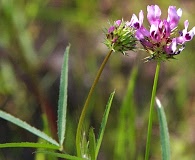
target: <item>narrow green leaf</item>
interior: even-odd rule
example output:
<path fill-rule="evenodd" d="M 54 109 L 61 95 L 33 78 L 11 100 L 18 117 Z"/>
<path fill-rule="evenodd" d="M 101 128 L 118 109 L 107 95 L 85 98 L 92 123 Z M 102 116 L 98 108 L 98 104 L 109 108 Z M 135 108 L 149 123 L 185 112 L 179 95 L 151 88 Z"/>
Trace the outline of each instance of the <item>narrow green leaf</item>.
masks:
<path fill-rule="evenodd" d="M 160 127 L 160 137 L 161 141 L 162 155 L 162 159 L 165 160 L 170 160 L 170 149 L 169 134 L 167 125 L 166 116 L 162 105 L 161 104 L 160 100 L 157 98 L 156 97 L 157 108 L 159 121 Z"/>
<path fill-rule="evenodd" d="M 128 150 L 128 159 L 133 159 L 135 158 L 136 148 L 136 132 L 135 121 L 136 109 L 134 99 L 134 91 L 137 75 L 138 71 L 138 67 L 136 66 L 134 66 L 131 73 L 128 84 L 127 91 L 123 100 L 122 105 L 120 108 L 119 117 L 118 127 L 116 137 L 116 144 L 114 154 L 114 159 L 118 160 L 119 159 L 123 159 L 125 160 L 127 158 L 127 154 L 125 154 Z"/>
<path fill-rule="evenodd" d="M 99 134 L 99 136 L 97 140 L 96 150 L 95 155 L 96 160 L 99 152 L 99 151 L 102 141 L 105 129 L 107 123 L 108 117 L 110 110 L 113 99 L 115 92 L 115 91 L 111 93 L 108 101 L 107 104 L 102 120 L 100 129 Z"/>
<path fill-rule="evenodd" d="M 59 148 L 58 146 L 50 144 L 42 143 L 25 142 L 21 142 L 19 143 L 8 143 L 0 144 L 0 148 L 15 148 L 13 147 L 17 148 L 22 147 L 22 148 L 26 147 L 31 148 L 42 148 L 49 149 L 58 150 Z"/>
<path fill-rule="evenodd" d="M 80 143 L 81 147 L 80 149 L 81 153 L 79 156 L 77 155 L 79 157 L 87 157 L 88 159 L 89 149 L 89 140 L 88 142 L 86 131 L 83 131 L 82 134 L 81 145 Z"/>
<path fill-rule="evenodd" d="M 74 156 L 67 154 L 58 153 L 47 151 L 39 151 L 35 153 L 42 153 L 56 157 L 60 158 L 64 158 L 68 160 L 84 160 L 86 159 Z"/>
<path fill-rule="evenodd" d="M 66 121 L 67 103 L 67 96 L 68 78 L 68 61 L 70 45 L 68 45 L 65 51 L 61 73 L 60 86 L 58 106 L 58 125 L 57 123 L 58 129 L 58 137 L 61 148 L 63 145 L 64 139 L 65 139 Z"/>
<path fill-rule="evenodd" d="M 53 139 L 47 135 L 43 132 L 31 126 L 25 122 L 7 113 L 3 111 L 0 111 L 0 117 L 20 127 L 28 131 L 41 138 L 42 138 L 47 141 L 57 146 L 59 146 L 58 142 L 57 142 Z"/>
<path fill-rule="evenodd" d="M 90 128 L 89 133 L 89 152 L 91 159 L 91 160 L 95 160 L 96 158 L 95 154 L 96 142 L 95 136 L 93 128 Z"/>

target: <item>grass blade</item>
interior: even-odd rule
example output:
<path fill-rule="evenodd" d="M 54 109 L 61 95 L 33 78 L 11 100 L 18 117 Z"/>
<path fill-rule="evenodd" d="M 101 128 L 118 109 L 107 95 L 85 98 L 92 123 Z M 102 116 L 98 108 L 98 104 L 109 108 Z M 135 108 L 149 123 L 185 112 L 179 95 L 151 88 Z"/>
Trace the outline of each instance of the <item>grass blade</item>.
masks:
<path fill-rule="evenodd" d="M 169 136 L 167 124 L 166 117 L 163 107 L 161 104 L 160 100 L 157 98 L 156 97 L 157 108 L 159 121 L 160 127 L 160 137 L 161 141 L 162 155 L 162 159 L 165 160 L 170 160 L 170 147 Z"/>
<path fill-rule="evenodd" d="M 129 80 L 127 89 L 127 93 L 126 93 L 122 103 L 122 105 L 120 109 L 118 126 L 116 140 L 117 138 L 117 143 L 116 143 L 114 155 L 114 159 L 118 160 L 119 159 L 123 159 L 123 160 L 127 159 L 127 154 L 124 153 L 128 153 L 128 159 L 135 159 L 136 147 L 136 133 L 135 120 L 136 110 L 133 94 L 134 96 L 134 91 L 137 75 L 138 71 L 138 67 L 136 65 L 132 70 Z"/>
<path fill-rule="evenodd" d="M 95 157 L 97 156 L 95 156 L 96 142 L 95 136 L 93 128 L 90 128 L 89 133 L 89 152 L 91 159 L 91 160 L 95 160 Z"/>
<path fill-rule="evenodd" d="M 70 45 L 66 48 L 64 56 L 62 69 L 61 71 L 60 88 L 59 94 L 58 109 L 58 125 L 57 123 L 58 129 L 58 137 L 61 148 L 63 145 L 64 139 L 65 139 L 66 121 L 67 103 L 67 96 L 68 78 L 68 61 Z"/>
<path fill-rule="evenodd" d="M 43 132 L 35 128 L 23 121 L 3 111 L 0 111 L 0 117 L 20 127 L 26 130 L 39 137 L 47 141 L 48 142 L 57 146 L 59 146 L 58 142 L 57 142 L 53 139 L 47 135 Z"/>
<path fill-rule="evenodd" d="M 18 148 L 22 147 L 22 148 L 26 147 L 31 148 L 42 148 L 49 149 L 58 150 L 59 148 L 58 146 L 50 144 L 42 143 L 25 142 L 21 142 L 19 143 L 8 143 L 0 144 L 0 148 Z"/>
<path fill-rule="evenodd" d="M 47 151 L 39 151 L 35 153 L 42 153 L 56 157 L 61 158 L 63 158 L 69 160 L 85 160 L 85 159 L 78 157 L 67 154 L 58 153 Z"/>
<path fill-rule="evenodd" d="M 109 113 L 113 99 L 115 92 L 116 91 L 112 92 L 107 103 L 107 104 L 102 120 L 100 129 L 99 134 L 99 136 L 97 140 L 97 144 L 95 154 L 95 156 L 96 160 L 99 152 L 99 151 L 102 141 L 104 133 L 108 118 Z"/>

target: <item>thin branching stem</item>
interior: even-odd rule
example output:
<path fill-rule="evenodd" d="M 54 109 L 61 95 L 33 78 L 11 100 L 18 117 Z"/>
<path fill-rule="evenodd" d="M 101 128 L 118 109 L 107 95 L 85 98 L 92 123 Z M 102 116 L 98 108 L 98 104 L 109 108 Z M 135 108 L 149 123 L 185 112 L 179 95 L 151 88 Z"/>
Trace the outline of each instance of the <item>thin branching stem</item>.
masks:
<path fill-rule="evenodd" d="M 79 121 L 77 128 L 76 137 L 76 144 L 77 154 L 80 158 L 81 156 L 81 150 L 80 148 L 81 146 L 80 147 L 81 133 L 82 135 L 81 131 L 84 120 L 88 109 L 88 105 L 93 92 L 96 86 L 98 81 L 105 66 L 112 52 L 112 51 L 113 50 L 109 51 L 101 65 L 96 76 L 94 81 L 88 94 L 87 98 L 83 107 Z"/>
<path fill-rule="evenodd" d="M 151 139 L 152 128 L 153 116 L 154 107 L 156 92 L 158 80 L 160 69 L 160 62 L 157 62 L 156 70 L 154 80 L 153 86 L 151 99 L 150 106 L 149 118 L 148 127 L 147 139 L 146 144 L 145 159 L 146 160 L 150 159 L 149 158 L 150 147 Z"/>

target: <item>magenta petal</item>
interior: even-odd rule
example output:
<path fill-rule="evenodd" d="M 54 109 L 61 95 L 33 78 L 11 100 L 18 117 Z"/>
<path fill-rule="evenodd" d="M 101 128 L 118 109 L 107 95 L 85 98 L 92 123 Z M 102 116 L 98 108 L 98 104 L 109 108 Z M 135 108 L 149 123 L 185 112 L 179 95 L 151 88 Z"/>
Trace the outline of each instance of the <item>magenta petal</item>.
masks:
<path fill-rule="evenodd" d="M 160 39 L 159 34 L 160 36 L 158 24 L 152 24 L 150 28 L 150 35 L 153 41 L 157 41 L 156 42 L 160 40 L 159 37 Z"/>
<path fill-rule="evenodd" d="M 182 15 L 182 9 L 180 7 L 177 11 L 177 14 L 180 18 Z"/>
<path fill-rule="evenodd" d="M 156 21 L 160 19 L 161 13 L 161 11 L 158 5 L 150 5 L 152 6 L 147 6 L 147 10 L 148 12 L 147 17 L 150 24 L 152 24 L 156 22 Z"/>
<path fill-rule="evenodd" d="M 140 40 L 144 39 L 144 35 L 142 33 L 140 29 L 139 28 L 136 32 L 136 37 L 139 41 Z"/>
<path fill-rule="evenodd" d="M 134 23 L 138 22 L 138 19 L 136 15 L 134 14 L 133 13 L 131 20 L 130 21 L 130 25 L 133 26 L 134 24 Z"/>
<path fill-rule="evenodd" d="M 187 33 L 188 28 L 189 24 L 188 20 L 187 19 L 184 23 L 184 28 L 182 32 L 182 35 L 180 36 L 185 36 Z"/>
<path fill-rule="evenodd" d="M 185 30 L 187 31 L 189 24 L 188 20 L 187 19 L 184 23 Z"/>
<path fill-rule="evenodd" d="M 169 46 L 171 50 L 172 54 L 173 53 L 176 51 L 177 47 L 176 39 L 175 37 L 172 41 L 171 45 Z"/>
<path fill-rule="evenodd" d="M 143 37 L 149 37 L 150 36 L 150 32 L 144 27 L 143 26 L 140 28 L 140 32 L 145 36 Z"/>
<path fill-rule="evenodd" d="M 177 43 L 176 38 L 174 38 L 169 46 L 167 46 L 164 48 L 167 53 L 170 54 L 174 54 L 176 52 L 177 48 Z"/>
<path fill-rule="evenodd" d="M 115 20 L 115 23 L 117 26 L 121 26 L 120 25 L 122 21 L 121 20 L 117 20 L 116 22 Z"/>
<path fill-rule="evenodd" d="M 150 35 L 149 31 L 145 28 L 142 26 L 141 28 L 136 31 L 136 38 L 139 40 L 146 38 L 144 37 L 149 37 Z"/>
<path fill-rule="evenodd" d="M 179 36 L 181 37 L 177 37 L 176 40 L 178 44 L 184 44 L 186 40 L 185 39 L 183 36 Z"/>
<path fill-rule="evenodd" d="M 108 33 L 110 33 L 114 31 L 116 29 L 114 28 L 116 27 L 112 26 L 108 29 Z"/>
<path fill-rule="evenodd" d="M 152 49 L 153 45 L 152 43 L 144 39 L 140 40 L 141 44 L 149 49 Z"/>
<path fill-rule="evenodd" d="M 142 26 L 143 22 L 144 16 L 142 11 L 140 11 L 139 16 L 139 21 L 136 15 L 134 14 L 133 13 L 130 23 L 129 21 L 129 25 L 135 28 L 136 29 L 138 29 Z"/>
<path fill-rule="evenodd" d="M 185 40 L 188 41 L 192 40 L 193 36 L 194 38 L 195 32 L 195 27 L 194 27 L 186 34 L 185 35 Z"/>
<path fill-rule="evenodd" d="M 170 6 L 168 9 L 168 15 L 167 22 L 171 23 L 170 24 L 170 26 L 171 30 L 175 28 L 175 26 L 176 28 L 178 24 L 181 16 L 182 15 L 182 11 L 183 10 L 179 9 L 177 11 L 175 6 Z"/>
<path fill-rule="evenodd" d="M 180 44 L 183 44 L 187 41 L 191 41 L 195 34 L 195 27 L 192 28 L 188 33 L 187 29 L 188 30 L 189 23 L 187 19 L 184 23 L 184 27 L 185 27 L 182 32 L 181 36 L 177 38 L 177 42 Z"/>
<path fill-rule="evenodd" d="M 195 27 L 193 27 L 189 32 L 191 36 L 194 36 L 195 34 Z"/>
<path fill-rule="evenodd" d="M 136 15 L 134 14 L 133 14 L 131 19 L 130 22 L 131 23 L 135 22 L 133 21 L 138 21 L 138 19 Z"/>
<path fill-rule="evenodd" d="M 165 34 L 164 32 L 165 36 L 165 37 L 169 37 L 171 33 L 171 28 L 169 24 L 165 19 L 163 22 L 165 30 L 164 29 Z"/>
<path fill-rule="evenodd" d="M 144 18 L 143 12 L 142 9 L 139 13 L 139 20 L 140 26 L 142 26 Z"/>

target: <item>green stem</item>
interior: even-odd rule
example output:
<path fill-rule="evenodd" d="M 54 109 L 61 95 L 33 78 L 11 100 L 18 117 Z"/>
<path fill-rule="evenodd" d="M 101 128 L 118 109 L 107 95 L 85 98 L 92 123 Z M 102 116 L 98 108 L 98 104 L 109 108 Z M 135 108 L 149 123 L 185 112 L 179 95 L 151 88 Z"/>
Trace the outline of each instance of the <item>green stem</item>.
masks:
<path fill-rule="evenodd" d="M 110 50 L 102 63 L 100 67 L 93 83 L 89 92 L 83 108 L 81 114 L 77 128 L 76 137 L 76 142 L 77 154 L 80 158 L 81 154 L 80 145 L 81 135 L 81 131 L 82 127 L 86 114 L 88 107 L 89 102 L 91 97 L 96 85 L 97 85 L 97 83 L 106 64 L 112 52 L 112 49 L 111 52 Z"/>
<path fill-rule="evenodd" d="M 148 129 L 147 138 L 146 147 L 145 156 L 145 160 L 148 160 L 149 158 L 150 145 L 151 141 L 152 126 L 153 116 L 154 107 L 156 92 L 158 79 L 159 75 L 160 67 L 160 62 L 157 62 L 156 70 L 154 80 L 152 93 L 150 105 L 150 111 L 149 116 Z"/>

